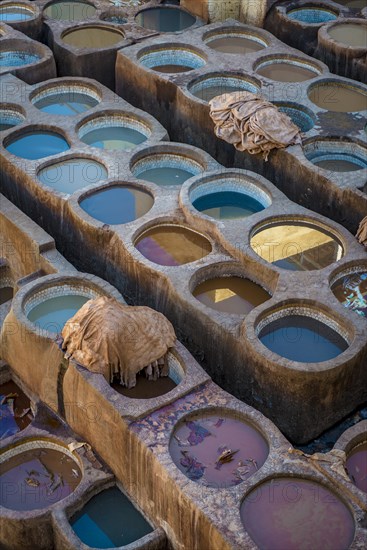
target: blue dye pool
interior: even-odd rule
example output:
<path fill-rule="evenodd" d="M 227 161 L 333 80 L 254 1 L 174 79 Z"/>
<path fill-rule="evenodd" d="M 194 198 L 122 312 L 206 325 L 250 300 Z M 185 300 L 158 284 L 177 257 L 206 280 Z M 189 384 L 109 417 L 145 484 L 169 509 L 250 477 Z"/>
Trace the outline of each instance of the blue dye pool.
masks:
<path fill-rule="evenodd" d="M 243 193 L 228 191 L 221 192 L 212 193 L 200 197 L 193 202 L 193 206 L 199 211 L 207 215 L 216 219 L 233 219 L 246 217 L 263 210 L 264 206 L 258 201 L 252 197 Z"/>
<path fill-rule="evenodd" d="M 105 167 L 101 164 L 90 159 L 82 158 L 74 158 L 63 162 L 55 163 L 41 170 L 38 174 L 38 179 L 44 184 L 62 193 L 71 194 L 78 190 L 90 185 L 95 184 L 107 178 L 108 173 Z"/>
<path fill-rule="evenodd" d="M 119 126 L 112 126 L 110 127 L 98 128 L 86 133 L 81 139 L 85 144 L 108 150 L 131 150 L 141 143 L 147 140 L 147 136 L 136 130 L 127 127 Z"/>
<path fill-rule="evenodd" d="M 4 111 L 0 111 L 0 131 L 4 131 L 17 125 L 23 122 L 23 117 L 15 113 L 8 112 Z"/>
<path fill-rule="evenodd" d="M 287 13 L 287 17 L 290 19 L 295 20 L 309 24 L 313 24 L 322 23 L 330 21 L 335 20 L 338 16 L 334 13 L 325 9 L 315 8 L 304 8 L 300 9 L 296 9 L 292 10 Z"/>
<path fill-rule="evenodd" d="M 73 116 L 83 112 L 97 105 L 98 103 L 97 99 L 86 94 L 72 91 L 72 92 L 59 93 L 51 94 L 38 100 L 34 104 L 35 107 L 44 112 L 55 115 Z"/>
<path fill-rule="evenodd" d="M 34 307 L 28 314 L 27 318 L 41 329 L 56 333 L 61 332 L 67 321 L 87 302 L 89 298 L 79 295 L 63 295 L 47 299 Z"/>
<path fill-rule="evenodd" d="M 307 132 L 314 127 L 314 122 L 311 116 L 304 112 L 299 109 L 289 106 L 278 106 L 279 110 L 289 116 L 293 123 L 297 125 L 302 132 Z"/>
<path fill-rule="evenodd" d="M 142 216 L 149 211 L 152 206 L 154 201 L 150 194 L 130 186 L 120 187 L 114 187 L 97 192 L 91 195 L 80 202 L 81 208 L 91 216 L 96 219 L 107 224 L 121 224 L 130 222 Z"/>
<path fill-rule="evenodd" d="M 0 67 L 22 66 L 34 63 L 40 60 L 42 58 L 38 55 L 29 53 L 22 51 L 2 51 L 0 54 Z"/>
<path fill-rule="evenodd" d="M 11 6 L 5 6 L 0 9 L 0 21 L 7 22 L 24 21 L 30 19 L 36 14 L 29 9 L 19 6 L 15 6 L 9 5 Z"/>
<path fill-rule="evenodd" d="M 38 159 L 64 152 L 70 148 L 66 140 L 59 135 L 51 132 L 32 132 L 16 139 L 7 145 L 6 148 L 9 152 L 21 158 L 32 160 Z"/>
<path fill-rule="evenodd" d="M 173 185 L 181 185 L 188 179 L 192 177 L 194 173 L 179 168 L 171 167 L 159 166 L 159 167 L 146 170 L 140 173 L 136 174 L 138 178 L 143 180 L 152 182 L 158 185 L 163 187 Z"/>
<path fill-rule="evenodd" d="M 297 315 L 291 315 L 279 319 L 270 323 L 260 331 L 259 338 L 264 345 L 273 352 L 288 359 L 305 363 L 320 362 L 329 360 L 336 357 L 348 348 L 348 344 L 341 335 L 323 323 L 315 319 L 309 317 Z"/>
<path fill-rule="evenodd" d="M 76 534 L 83 543 L 94 548 L 107 548 L 125 546 L 135 541 L 152 532 L 152 528 L 131 502 L 117 487 L 113 487 L 102 492 L 95 496 L 85 505 L 83 509 L 72 517 L 70 522 Z"/>

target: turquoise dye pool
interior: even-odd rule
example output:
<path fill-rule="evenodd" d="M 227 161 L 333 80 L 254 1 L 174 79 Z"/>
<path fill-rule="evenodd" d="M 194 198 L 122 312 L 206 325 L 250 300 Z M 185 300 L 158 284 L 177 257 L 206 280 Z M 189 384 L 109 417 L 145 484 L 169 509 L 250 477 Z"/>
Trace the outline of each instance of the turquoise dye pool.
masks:
<path fill-rule="evenodd" d="M 287 18 L 309 24 L 318 24 L 328 22 L 337 19 L 338 15 L 335 13 L 326 9 L 316 7 L 314 8 L 299 8 L 291 10 L 287 13 Z"/>
<path fill-rule="evenodd" d="M 147 136 L 134 129 L 122 126 L 109 126 L 107 127 L 99 127 L 88 132 L 80 139 L 86 144 L 103 149 L 110 150 L 132 150 L 138 145 L 147 140 Z"/>
<path fill-rule="evenodd" d="M 345 339 L 334 330 L 325 324 L 313 318 L 300 315 L 290 315 L 271 322 L 260 331 L 259 336 L 260 341 L 271 351 L 281 356 L 291 360 L 306 363 L 321 362 L 329 360 L 336 357 L 348 348 L 348 344 Z"/>
<path fill-rule="evenodd" d="M 23 21 L 28 20 L 35 16 L 34 12 L 26 6 L 14 5 L 7 5 L 0 8 L 0 21 L 5 22 L 10 22 Z"/>
<path fill-rule="evenodd" d="M 61 332 L 66 323 L 90 298 L 75 294 L 65 294 L 65 295 L 53 297 L 45 300 L 34 307 L 30 310 L 27 316 L 30 321 L 37 325 L 40 329 L 55 333 Z"/>
<path fill-rule="evenodd" d="M 136 23 L 142 27 L 160 32 L 179 32 L 189 27 L 195 23 L 195 17 L 179 9 L 162 8 L 158 7 L 156 8 L 150 8 L 138 13 L 135 19 Z"/>
<path fill-rule="evenodd" d="M 38 174 L 38 178 L 42 183 L 55 190 L 67 194 L 71 194 L 78 190 L 90 185 L 95 184 L 106 179 L 108 175 L 106 168 L 101 164 L 93 160 L 84 158 L 75 158 L 62 162 L 55 163 L 42 169 Z"/>
<path fill-rule="evenodd" d="M 80 207 L 92 217 L 106 224 L 123 224 L 134 220 L 142 216 L 150 210 L 153 205 L 154 201 L 152 197 L 149 193 L 140 190 L 131 186 L 117 186 L 96 192 L 80 202 Z"/>
<path fill-rule="evenodd" d="M 137 174 L 137 178 L 152 182 L 158 185 L 163 187 L 173 185 L 181 185 L 189 178 L 193 177 L 194 173 L 183 169 L 172 167 L 159 167 L 155 168 L 149 169 Z"/>
<path fill-rule="evenodd" d="M 6 148 L 9 152 L 23 159 L 34 160 L 58 154 L 69 149 L 70 147 L 65 139 L 56 133 L 48 132 L 35 131 L 15 139 L 8 144 Z"/>
<path fill-rule="evenodd" d="M 127 497 L 116 487 L 113 487 L 102 492 L 93 497 L 84 507 L 84 508 L 72 517 L 70 522 L 76 534 L 84 544 L 94 548 L 109 548 L 125 546 L 138 540 L 153 531 L 152 527 L 148 523 Z"/>
<path fill-rule="evenodd" d="M 235 219 L 247 217 L 255 213 L 263 210 L 264 206 L 258 201 L 252 197 L 244 193 L 240 193 L 231 191 L 224 191 L 222 192 L 211 193 L 200 197 L 193 202 L 193 206 L 200 212 L 216 219 Z"/>
<path fill-rule="evenodd" d="M 17 66 L 17 67 L 32 64 L 39 61 L 42 58 L 36 54 L 31 54 L 24 51 L 0 51 L 0 67 L 4 67 Z"/>
<path fill-rule="evenodd" d="M 70 92 L 57 92 L 46 96 L 34 102 L 35 107 L 44 112 L 55 115 L 73 116 L 81 113 L 99 104 L 97 99 L 87 94 L 72 91 Z"/>

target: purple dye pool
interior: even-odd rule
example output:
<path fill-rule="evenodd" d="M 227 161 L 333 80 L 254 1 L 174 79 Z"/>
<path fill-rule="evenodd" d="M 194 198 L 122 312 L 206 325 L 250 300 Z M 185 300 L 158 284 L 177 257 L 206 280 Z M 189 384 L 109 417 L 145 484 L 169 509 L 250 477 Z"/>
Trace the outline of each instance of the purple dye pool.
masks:
<path fill-rule="evenodd" d="M 349 476 L 353 482 L 358 488 L 367 493 L 367 440 L 356 446 L 348 456 L 347 458 L 346 467 Z"/>

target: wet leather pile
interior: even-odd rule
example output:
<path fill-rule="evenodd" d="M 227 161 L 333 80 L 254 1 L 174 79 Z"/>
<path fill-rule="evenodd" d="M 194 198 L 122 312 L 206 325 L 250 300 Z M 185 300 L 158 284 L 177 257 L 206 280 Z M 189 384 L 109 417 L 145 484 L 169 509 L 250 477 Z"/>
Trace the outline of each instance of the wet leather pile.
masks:
<path fill-rule="evenodd" d="M 367 248 L 367 216 L 361 220 L 356 236 L 358 241 Z"/>

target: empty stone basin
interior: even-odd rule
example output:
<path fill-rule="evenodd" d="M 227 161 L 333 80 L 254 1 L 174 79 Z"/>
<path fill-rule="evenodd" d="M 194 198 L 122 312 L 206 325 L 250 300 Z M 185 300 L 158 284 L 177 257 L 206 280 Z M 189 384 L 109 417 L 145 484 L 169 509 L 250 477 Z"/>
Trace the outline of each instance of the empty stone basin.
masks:
<path fill-rule="evenodd" d="M 302 8 L 292 9 L 287 12 L 287 18 L 308 24 L 317 24 L 324 23 L 335 20 L 338 16 L 338 14 L 328 9 L 314 6 L 316 7 L 308 7 Z"/>
<path fill-rule="evenodd" d="M 320 74 L 321 74 L 321 70 L 315 65 L 308 63 L 302 59 L 281 57 L 276 58 L 272 57 L 261 60 L 254 67 L 257 74 L 258 74 L 269 79 L 281 82 L 302 82 L 314 78 Z"/>
<path fill-rule="evenodd" d="M 314 104 L 325 110 L 337 112 L 352 112 L 363 111 L 367 109 L 367 90 L 358 87 L 341 81 L 322 81 L 310 87 L 308 91 L 308 97 Z"/>
<path fill-rule="evenodd" d="M 246 315 L 254 308 L 270 299 L 271 296 L 259 285 L 244 277 L 232 276 L 225 276 L 208 279 L 196 286 L 193 292 L 194 297 L 203 304 L 210 308 L 221 312 L 242 315 Z"/>
<path fill-rule="evenodd" d="M 309 143 L 304 146 L 304 151 L 306 158 L 318 167 L 333 172 L 351 172 L 367 168 L 367 149 L 353 142 L 329 141 L 320 141 L 316 140 Z"/>
<path fill-rule="evenodd" d="M 196 22 L 196 18 L 190 14 L 178 8 L 162 7 L 155 8 L 150 8 L 139 12 L 135 18 L 137 24 L 148 29 L 160 32 L 179 32 L 191 26 Z"/>
<path fill-rule="evenodd" d="M 347 337 L 338 324 L 328 317 L 315 310 L 298 307 L 286 307 L 269 315 L 257 325 L 257 335 L 262 344 L 275 354 L 290 360 L 305 363 L 317 363 L 333 359 L 345 351 L 349 345 Z"/>
<path fill-rule="evenodd" d="M 20 124 L 24 122 L 25 116 L 18 111 L 12 108 L 0 108 L 0 131 L 4 131 L 15 126 Z"/>
<path fill-rule="evenodd" d="M 154 200 L 151 194 L 132 185 L 125 184 L 108 187 L 90 194 L 84 198 L 82 197 L 79 203 L 81 208 L 92 217 L 106 224 L 114 225 L 127 223 L 139 218 L 148 212 L 154 204 Z"/>
<path fill-rule="evenodd" d="M 63 85 L 55 85 L 47 88 L 35 93 L 31 99 L 33 105 L 40 110 L 49 114 L 58 115 L 71 116 L 79 114 L 99 104 L 100 100 L 99 94 L 91 88 L 82 84 L 67 84 Z"/>
<path fill-rule="evenodd" d="M 70 147 L 65 138 L 56 132 L 44 131 L 38 130 L 40 131 L 28 131 L 26 133 L 8 141 L 6 147 L 9 152 L 23 159 L 34 160 L 61 153 L 69 149 Z"/>
<path fill-rule="evenodd" d="M 172 224 L 162 224 L 153 227 L 143 232 L 136 240 L 135 245 L 141 254 L 149 260 L 157 264 L 167 266 L 177 266 L 199 260 L 208 255 L 212 249 L 210 242 L 201 234 L 186 227 Z"/>
<path fill-rule="evenodd" d="M 266 226 L 255 231 L 250 241 L 251 247 L 263 259 L 281 268 L 296 271 L 309 271 L 323 268 L 341 259 L 345 253 L 341 243 L 336 236 L 323 227 L 311 222 L 290 220 L 270 223 Z"/>
<path fill-rule="evenodd" d="M 220 52 L 232 54 L 247 54 L 259 51 L 267 47 L 266 41 L 258 36 L 234 27 L 235 28 L 225 28 L 210 32 L 204 35 L 203 39 L 206 45 L 215 50 Z"/>
<path fill-rule="evenodd" d="M 151 131 L 144 123 L 130 115 L 113 115 L 106 117 L 98 117 L 82 125 L 79 130 L 79 138 L 88 145 L 102 149 L 120 151 L 131 151 L 150 137 Z"/>
<path fill-rule="evenodd" d="M 147 379 L 144 374 L 138 374 L 135 387 L 129 389 L 123 386 L 117 381 L 112 383 L 112 387 L 119 393 L 127 397 L 134 399 L 149 399 L 158 397 L 167 393 L 174 389 L 183 379 L 185 375 L 184 370 L 179 360 L 170 352 L 168 356 L 169 375 L 165 377 L 160 377 L 155 381 Z"/>
<path fill-rule="evenodd" d="M 361 24 L 351 23 L 342 23 L 336 24 L 329 28 L 328 31 L 329 36 L 334 40 L 340 43 L 344 44 L 353 48 L 360 48 L 367 49 L 367 24 L 361 22 Z"/>
<path fill-rule="evenodd" d="M 220 489 L 237 485 L 252 476 L 266 461 L 269 451 L 268 443 L 264 437 L 253 424 L 228 409 L 223 409 L 213 412 L 205 411 L 199 412 L 186 416 L 176 427 L 170 440 L 169 449 L 172 459 L 178 468 L 191 480 L 207 486 Z M 221 459 L 227 454 L 233 459 L 226 461 Z"/>
<path fill-rule="evenodd" d="M 107 169 L 100 163 L 89 158 L 78 157 L 47 165 L 38 172 L 37 177 L 42 183 L 55 190 L 67 194 L 71 194 L 78 190 L 90 185 L 95 184 L 104 180 L 108 177 Z"/>
<path fill-rule="evenodd" d="M 362 316 L 367 317 L 367 269 L 359 268 L 351 270 L 347 273 L 338 277 L 331 285 L 331 289 L 333 293 L 338 300 L 345 308 L 349 309 Z"/>
<path fill-rule="evenodd" d="M 15 3 L 11 4 L 7 4 L 0 7 L 0 21 L 8 23 L 14 22 L 25 21 L 31 19 L 35 17 L 35 13 L 30 6 L 20 3 Z"/>
<path fill-rule="evenodd" d="M 98 548 L 106 548 L 123 547 L 139 541 L 139 539 L 153 531 L 153 529 L 131 502 L 116 486 L 104 490 L 93 497 L 88 501 L 82 509 L 71 517 L 70 523 L 74 531 L 81 541 L 89 547 Z"/>
<path fill-rule="evenodd" d="M 38 440 L 34 439 L 9 448 L 0 455 L 1 472 L 0 481 L 3 487 L 9 487 L 8 491 L 2 494 L 2 505 L 6 508 L 18 511 L 27 511 L 47 508 L 71 494 L 81 481 L 82 473 L 77 457 L 64 446 L 50 440 Z M 9 490 L 12 486 L 15 490 Z"/>
<path fill-rule="evenodd" d="M 274 102 L 281 112 L 283 112 L 289 116 L 289 117 L 299 128 L 304 133 L 309 131 L 313 128 L 315 124 L 315 120 L 314 115 L 312 111 L 297 104 L 280 102 Z"/>
<path fill-rule="evenodd" d="M 186 156 L 173 153 L 155 153 L 141 158 L 132 165 L 131 170 L 134 176 L 140 179 L 154 183 L 161 187 L 181 185 L 188 179 L 203 172 L 204 168 L 200 163 Z"/>
<path fill-rule="evenodd" d="M 0 440 L 13 435 L 24 429 L 29 425 L 33 418 L 30 409 L 30 400 L 16 383 L 12 380 L 11 380 L 0 385 Z"/>
<path fill-rule="evenodd" d="M 188 85 L 188 89 L 191 94 L 200 99 L 207 102 L 216 96 L 228 93 L 233 93 L 237 91 L 248 91 L 256 94 L 259 90 L 259 86 L 249 77 L 238 76 L 232 73 L 225 73 L 223 74 L 208 74 L 192 82 Z"/>
<path fill-rule="evenodd" d="M 346 467 L 349 476 L 355 485 L 361 490 L 367 493 L 367 440 L 355 446 L 347 456 Z"/>
<path fill-rule="evenodd" d="M 93 16 L 96 12 L 96 8 L 91 4 L 86 2 L 76 0 L 74 1 L 59 1 L 53 2 L 47 5 L 42 13 L 52 19 L 64 21 L 79 21 L 87 19 Z"/>
<path fill-rule="evenodd" d="M 8 51 L 0 51 L 0 67 L 17 67 L 29 65 L 40 61 L 41 56 L 37 54 L 29 53 L 27 51 L 17 50 L 10 50 Z"/>
<path fill-rule="evenodd" d="M 240 511 L 242 521 L 247 532 L 256 545 L 260 548 L 271 548 L 271 550 L 291 550 L 329 548 L 335 550 L 346 550 L 354 540 L 355 527 L 353 517 L 349 509 L 338 496 L 324 486 L 315 481 L 298 477 L 277 477 L 261 483 L 247 495 L 242 503 Z"/>
<path fill-rule="evenodd" d="M 177 45 L 170 45 L 164 44 L 164 45 L 146 49 L 141 52 L 138 57 L 140 64 L 146 67 L 154 70 L 158 72 L 169 73 L 180 73 L 198 69 L 205 65 L 206 61 L 202 55 L 189 46 Z"/>
<path fill-rule="evenodd" d="M 100 25 L 91 25 L 73 29 L 63 33 L 62 39 L 66 44 L 80 48 L 96 49 L 109 48 L 114 46 L 125 39 L 125 36 L 123 32 L 113 27 Z"/>

